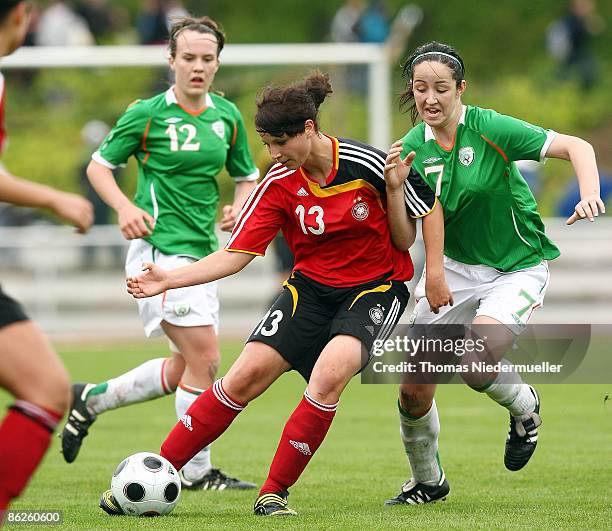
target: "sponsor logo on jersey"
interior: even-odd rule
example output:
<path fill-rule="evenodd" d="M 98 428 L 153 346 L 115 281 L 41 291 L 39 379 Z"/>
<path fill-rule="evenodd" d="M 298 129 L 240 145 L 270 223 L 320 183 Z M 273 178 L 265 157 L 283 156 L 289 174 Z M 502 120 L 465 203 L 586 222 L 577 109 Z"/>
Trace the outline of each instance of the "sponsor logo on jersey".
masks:
<path fill-rule="evenodd" d="M 290 444 L 304 455 L 312 455 L 312 453 L 307 443 L 294 441 L 295 440 L 289 440 Z"/>
<path fill-rule="evenodd" d="M 180 421 L 189 431 L 193 431 L 191 415 L 185 414 L 181 416 Z"/>
<path fill-rule="evenodd" d="M 297 195 L 300 196 L 304 197 L 309 195 L 306 190 L 302 187 L 298 190 Z"/>
<path fill-rule="evenodd" d="M 358 221 L 366 220 L 369 214 L 369 208 L 367 203 L 361 201 L 355 204 L 354 204 L 351 210 L 352 216 Z"/>
<path fill-rule="evenodd" d="M 165 120 L 164 120 L 165 122 L 170 124 L 174 124 L 178 123 L 182 121 L 182 118 L 178 117 L 172 117 Z"/>
<path fill-rule="evenodd" d="M 223 121 L 219 120 L 213 123 L 211 127 L 213 131 L 220 139 L 224 139 L 225 137 L 225 125 Z"/>
<path fill-rule="evenodd" d="M 441 160 L 443 159 L 440 157 L 431 157 L 423 161 L 423 164 L 432 164 Z"/>
<path fill-rule="evenodd" d="M 463 147 L 459 149 L 458 155 L 460 163 L 466 167 L 470 165 L 473 161 L 475 155 L 473 147 Z"/>
<path fill-rule="evenodd" d="M 382 323 L 384 319 L 384 309 L 379 303 L 377 306 L 370 309 L 369 311 L 369 315 L 374 324 L 378 325 L 382 324 Z"/>
<path fill-rule="evenodd" d="M 176 305 L 175 303 L 173 310 L 176 315 L 180 317 L 186 316 L 190 311 L 190 305 L 187 303 L 177 303 Z"/>

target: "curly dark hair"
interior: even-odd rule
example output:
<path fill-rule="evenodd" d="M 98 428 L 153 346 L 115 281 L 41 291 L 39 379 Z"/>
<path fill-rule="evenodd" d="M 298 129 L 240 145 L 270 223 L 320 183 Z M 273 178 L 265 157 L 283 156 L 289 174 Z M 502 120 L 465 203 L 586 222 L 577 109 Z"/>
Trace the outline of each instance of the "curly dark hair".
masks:
<path fill-rule="evenodd" d="M 333 93 L 328 74 L 316 70 L 300 81 L 286 85 L 266 87 L 258 96 L 256 101 L 257 109 L 255 117 L 255 126 L 257 131 L 261 133 L 267 133 L 273 136 L 280 137 L 284 135 L 293 136 L 304 132 L 306 120 L 311 119 L 318 131 L 317 115 L 319 107 L 329 94 Z"/>

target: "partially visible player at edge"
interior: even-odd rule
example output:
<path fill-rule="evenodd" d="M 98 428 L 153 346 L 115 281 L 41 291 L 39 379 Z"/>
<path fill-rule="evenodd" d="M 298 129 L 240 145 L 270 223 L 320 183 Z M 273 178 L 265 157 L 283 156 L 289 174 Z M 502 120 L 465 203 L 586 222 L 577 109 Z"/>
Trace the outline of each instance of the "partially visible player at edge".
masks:
<path fill-rule="evenodd" d="M 0 524 L 11 501 L 22 493 L 49 446 L 51 436 L 69 404 L 70 396 L 69 379 L 65 369 L 49 342 L 35 324 L 29 320 L 20 305 L 0 290 L 0 386 L 12 394 L 16 399 L 0 426 Z M 48 208 L 57 215 L 75 225 L 81 233 L 86 232 L 93 220 L 93 210 L 91 204 L 82 197 L 21 179 L 12 175 L 0 164 L 0 201 L 22 206 Z M 0 5 L 0 56 L 9 55 L 19 47 L 23 41 L 29 23 L 26 1 L 3 1 Z M 0 73 L 0 154 L 7 138 L 3 123 L 5 90 L 4 79 Z"/>
<path fill-rule="evenodd" d="M 445 236 L 443 273 L 455 299 L 455 305 L 442 308 L 438 314 L 431 312 L 421 281 L 415 290 L 416 304 L 412 322 L 419 325 L 461 323 L 480 328 L 479 336 L 496 335 L 495 359 L 500 359 L 527 324 L 534 310 L 541 306 L 549 282 L 548 261 L 557 257 L 560 250 L 547 238 L 535 199 L 513 162 L 522 159 L 539 161 L 547 157 L 570 161 L 579 181 L 581 198 L 567 224 L 586 218 L 591 221 L 606 210 L 600 196 L 599 177 L 593 147 L 582 139 L 554 132 L 490 110 L 462 104 L 462 96 L 466 88 L 464 64 L 456 50 L 447 45 L 431 42 L 416 49 L 405 63 L 404 72 L 408 84 L 401 100 L 409 105 L 413 125 L 419 117 L 423 121 L 409 131 L 403 139 L 393 144 L 387 159 L 387 186 L 401 188 L 411 166 L 418 171 L 435 192 L 444 209 Z M 412 470 L 412 477 L 404 484 L 400 493 L 386 504 L 415 504 L 431 502 L 447 496 L 449 489 L 438 455 L 439 422 L 434 396 L 436 384 L 403 384 L 400 388 L 399 404 L 401 436 Z M 509 411 L 510 423 L 504 458 L 505 467 L 514 471 L 525 466 L 536 448 L 540 418 L 540 401 L 536 390 L 523 382 L 518 372 L 503 372 L 496 375 L 475 375 L 480 382 L 468 381 L 471 387 L 486 394 Z M 397 209 L 401 218 L 391 225 L 396 230 L 407 216 Z M 395 230 L 395 239 L 411 238 Z"/>
<path fill-rule="evenodd" d="M 103 200 L 116 210 L 122 235 L 131 242 L 126 260 L 126 275 L 138 274 L 144 261 L 151 261 L 168 268 L 189 264 L 219 249 L 215 226 L 219 201 L 218 174 L 226 167 L 235 184 L 234 204 L 223 207 L 222 230 L 231 230 L 241 206 L 255 186 L 259 173 L 252 160 L 242 117 L 235 104 L 210 90 L 220 64 L 219 57 L 225 42 L 225 35 L 216 22 L 207 17 L 178 19 L 169 31 L 169 63 L 176 76 L 175 84 L 163 93 L 131 104 L 93 156 L 87 171 L 90 181 Z M 220 360 L 217 334 L 219 306 L 216 282 L 172 291 L 153 299 L 137 301 L 147 337 L 165 334 L 169 340 L 171 357 L 153 359 L 119 376 L 98 384 L 75 384 L 71 412 L 62 434 L 62 449 L 66 461 L 73 462 L 92 423 L 106 411 L 174 393 L 177 418 L 181 417 L 199 394 L 212 385 Z M 230 477 L 212 466 L 210 448 L 205 448 L 180 472 L 183 488 L 217 490 L 255 488 L 254 484 Z M 136 157 L 139 169 L 137 191 L 133 202 L 119 189 L 112 170 L 125 163 L 130 156 Z"/>
<path fill-rule="evenodd" d="M 291 85 L 266 88 L 258 99 L 255 126 L 275 163 L 242 209 L 227 247 L 189 266 L 167 271 L 150 262 L 144 265 L 146 273 L 128 279 L 128 291 L 138 298 L 154 295 L 168 289 L 210 281 L 237 273 L 264 251 L 280 228 L 295 256 L 295 265 L 286 287 L 247 340 L 245 348 L 226 375 L 198 398 L 165 440 L 160 452 L 179 470 L 199 449 L 219 437 L 248 403 L 264 392 L 273 382 L 289 369 L 297 370 L 308 383 L 302 399 L 285 426 L 267 478 L 254 505 L 254 514 L 264 516 L 297 514 L 287 506 L 288 489 L 293 486 L 325 438 L 338 407 L 340 395 L 351 378 L 368 363 L 373 340 L 388 338 L 406 306 L 409 295 L 404 282 L 412 277 L 413 268 L 409 253 L 394 248 L 390 236 L 386 211 L 387 202 L 384 178 L 385 153 L 365 144 L 349 139 L 331 137 L 319 131 L 317 123 L 318 107 L 332 91 L 328 76 L 316 71 L 301 81 Z M 410 214 L 442 227 L 442 215 L 429 188 L 417 174 L 410 175 Z M 438 260 L 443 259 L 440 245 Z"/>

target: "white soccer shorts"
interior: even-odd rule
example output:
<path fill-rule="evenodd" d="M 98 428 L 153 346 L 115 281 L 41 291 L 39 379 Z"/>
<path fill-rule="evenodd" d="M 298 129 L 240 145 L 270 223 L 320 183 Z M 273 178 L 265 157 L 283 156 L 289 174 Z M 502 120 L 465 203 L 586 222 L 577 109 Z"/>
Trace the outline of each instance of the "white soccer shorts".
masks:
<path fill-rule="evenodd" d="M 502 273 L 491 267 L 483 265 L 469 265 L 444 256 L 444 271 L 447 283 L 453 295 L 454 305 L 441 307 L 438 315 L 431 312 L 425 294 L 425 270 L 415 289 L 416 306 L 410 320 L 411 324 L 470 324 L 476 316 L 488 316 L 507 326 L 514 334 L 519 335 L 524 329 L 534 311 L 543 305 L 543 301 L 549 282 L 549 270 L 546 260 L 535 266 L 508 273 Z"/>
<path fill-rule="evenodd" d="M 174 289 L 153 297 L 137 299 L 139 313 L 144 326 L 145 336 L 150 337 L 164 335 L 161 325 L 162 320 L 176 326 L 188 327 L 213 325 L 218 334 L 219 318 L 219 301 L 217 295 L 217 281 L 211 283 Z M 165 269 L 172 269 L 190 264 L 196 261 L 194 258 L 180 255 L 165 255 L 143 239 L 138 239 L 131 242 L 127 254 L 125 268 L 126 276 L 136 276 L 142 273 L 142 262 L 152 262 Z"/>

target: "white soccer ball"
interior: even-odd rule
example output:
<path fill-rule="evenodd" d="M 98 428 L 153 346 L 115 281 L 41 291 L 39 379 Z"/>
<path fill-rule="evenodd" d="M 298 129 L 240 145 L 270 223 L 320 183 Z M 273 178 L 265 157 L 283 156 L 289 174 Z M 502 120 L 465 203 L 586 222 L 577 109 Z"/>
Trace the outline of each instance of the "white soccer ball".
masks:
<path fill-rule="evenodd" d="M 141 452 L 132 455 L 123 460 L 116 469 L 112 477 L 111 486 L 112 493 L 116 501 L 126 515 L 139 516 L 158 516 L 170 513 L 178 502 L 181 490 L 181 483 L 177 471 L 169 461 L 159 455 L 148 452 Z"/>

